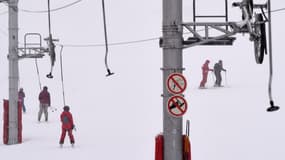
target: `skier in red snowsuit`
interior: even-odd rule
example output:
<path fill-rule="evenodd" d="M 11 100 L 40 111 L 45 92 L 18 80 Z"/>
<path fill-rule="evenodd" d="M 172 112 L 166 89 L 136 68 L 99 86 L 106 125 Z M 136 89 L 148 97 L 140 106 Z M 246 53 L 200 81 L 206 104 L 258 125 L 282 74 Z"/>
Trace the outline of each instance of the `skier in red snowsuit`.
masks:
<path fill-rule="evenodd" d="M 207 82 L 208 73 L 209 71 L 213 71 L 213 69 L 210 69 L 209 66 L 210 61 L 208 60 L 206 60 L 202 67 L 202 75 L 203 77 L 201 82 L 200 83 L 200 88 L 204 88 L 205 87 L 205 83 Z"/>
<path fill-rule="evenodd" d="M 74 126 L 72 114 L 68 111 L 70 110 L 69 106 L 64 106 L 63 110 L 65 110 L 61 113 L 60 117 L 62 124 L 62 133 L 60 138 L 60 142 L 59 142 L 61 146 L 63 145 L 66 134 L 67 131 L 70 139 L 70 142 L 72 145 L 73 146 L 75 142 L 74 139 L 74 135 L 73 137 L 72 130 L 73 130 L 75 126 Z"/>

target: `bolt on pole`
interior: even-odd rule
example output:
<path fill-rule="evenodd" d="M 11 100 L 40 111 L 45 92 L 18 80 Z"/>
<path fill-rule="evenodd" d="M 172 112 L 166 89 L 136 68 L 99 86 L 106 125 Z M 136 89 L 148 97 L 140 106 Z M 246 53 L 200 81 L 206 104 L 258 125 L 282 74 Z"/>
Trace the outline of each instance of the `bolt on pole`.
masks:
<path fill-rule="evenodd" d="M 166 84 L 167 79 L 170 74 L 175 72 L 182 73 L 183 70 L 182 65 L 183 62 L 182 51 L 182 0 L 163 0 L 163 24 L 162 28 L 163 34 L 161 47 L 163 48 L 163 66 L 162 70 L 163 74 L 163 125 L 164 147 L 164 160 L 182 160 L 183 156 L 182 155 L 182 117 L 174 117 L 169 114 L 167 110 L 167 101 L 171 95 L 167 89 Z"/>
<path fill-rule="evenodd" d="M 8 56 L 9 64 L 9 129 L 8 140 L 8 144 L 15 144 L 19 143 L 18 140 L 18 87 L 19 76 L 18 55 L 18 50 L 17 52 L 18 44 L 18 0 L 10 0 L 8 1 L 9 21 L 9 52 Z"/>

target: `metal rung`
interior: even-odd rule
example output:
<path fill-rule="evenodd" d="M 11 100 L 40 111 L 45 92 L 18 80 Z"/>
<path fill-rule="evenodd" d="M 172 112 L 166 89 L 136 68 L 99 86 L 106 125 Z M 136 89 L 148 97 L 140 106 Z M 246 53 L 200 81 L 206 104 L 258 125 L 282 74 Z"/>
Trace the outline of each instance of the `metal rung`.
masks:
<path fill-rule="evenodd" d="M 194 17 L 201 18 L 226 18 L 226 15 L 198 15 Z"/>
<path fill-rule="evenodd" d="M 208 39 L 204 39 L 206 40 L 213 39 L 213 41 L 208 41 L 210 42 L 199 44 L 202 45 L 233 45 L 233 41 L 237 38 L 233 37 L 229 37 L 216 40 L 210 37 Z M 192 37 L 189 37 L 187 40 L 183 41 L 184 46 L 185 45 L 189 45 L 195 43 L 197 43 L 202 41 L 204 41 L 199 39 L 199 38 Z"/>
<path fill-rule="evenodd" d="M 42 58 L 44 55 L 44 53 L 48 52 L 48 49 L 43 47 L 31 47 L 27 48 L 18 48 L 18 51 L 22 52 L 24 54 L 20 54 L 19 57 L 18 55 L 19 59 L 28 58 Z"/>
<path fill-rule="evenodd" d="M 24 54 L 18 57 L 21 58 L 41 58 L 45 55 L 41 53 L 37 54 Z"/>

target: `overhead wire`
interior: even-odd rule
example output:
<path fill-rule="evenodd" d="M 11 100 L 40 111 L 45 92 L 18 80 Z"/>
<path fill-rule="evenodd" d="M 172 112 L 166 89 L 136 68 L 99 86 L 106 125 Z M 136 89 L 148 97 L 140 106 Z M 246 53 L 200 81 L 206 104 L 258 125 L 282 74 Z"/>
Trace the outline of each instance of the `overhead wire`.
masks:
<path fill-rule="evenodd" d="M 65 106 L 66 105 L 65 100 L 64 84 L 63 73 L 63 60 L 62 56 L 63 50 L 63 46 L 61 46 L 60 55 L 60 61 L 61 75 L 62 88 L 63 100 L 63 105 Z"/>
<path fill-rule="evenodd" d="M 108 46 L 126 45 L 129 44 L 140 43 L 150 41 L 158 40 L 160 38 L 158 37 L 154 37 L 156 38 L 152 38 L 137 40 L 127 41 L 119 42 L 109 43 Z M 102 43 L 103 44 L 59 44 L 62 45 L 66 47 L 88 47 L 86 48 L 91 47 L 102 47 L 106 45 Z"/>
<path fill-rule="evenodd" d="M 131 44 L 140 43 L 151 41 L 159 40 L 161 38 L 159 37 L 152 37 L 154 38 L 149 38 L 137 40 L 126 41 L 120 42 L 109 43 L 108 45 L 110 46 L 125 45 Z M 77 48 L 81 47 L 83 48 L 87 47 L 85 48 L 92 47 L 101 47 L 106 45 L 104 44 L 60 44 L 66 47 L 79 47 Z M 281 9 L 271 10 L 271 13 L 274 12 L 284 11 L 285 9 L 285 8 L 279 8 Z M 205 30 L 203 29 L 199 29 L 201 30 L 197 30 L 198 32 L 203 31 Z M 185 33 L 183 34 L 189 34 L 189 32 Z"/>
<path fill-rule="evenodd" d="M 60 7 L 49 10 L 52 12 L 64 9 L 72 6 L 84 0 L 77 0 L 77 1 L 70 3 Z M 18 7 L 20 11 L 26 12 L 29 13 L 45 13 L 49 11 L 47 10 L 37 10 L 39 11 L 33 10 L 23 9 Z M 285 7 L 283 8 L 272 10 L 271 9 L 271 13 L 285 10 Z M 1 12 L 0 15 L 3 15 L 8 13 L 8 11 L 3 11 L 5 12 Z"/>
<path fill-rule="evenodd" d="M 72 6 L 84 0 L 78 0 L 74 2 L 73 2 L 57 8 L 51 9 L 50 10 L 50 12 L 52 12 L 61 10 Z M 20 8 L 18 6 L 18 10 L 23 12 L 30 13 L 45 13 L 49 12 L 48 10 L 37 10 L 39 11 L 35 10 L 31 10 Z M 2 13 L 3 14 L 5 14 L 9 12 L 7 11 L 5 12 Z M 7 6 L 9 5 L 7 4 L 6 4 Z M 1 15 L 1 13 L 0 14 Z"/>
<path fill-rule="evenodd" d="M 281 9 L 271 10 L 271 13 L 276 12 L 277 12 L 285 10 L 285 8 L 279 8 Z"/>
<path fill-rule="evenodd" d="M 150 38 L 137 40 L 129 41 L 119 42 L 109 43 L 108 45 L 110 46 L 123 45 L 139 43 L 150 41 L 159 40 L 160 37 L 153 37 L 155 38 Z M 99 47 L 106 46 L 106 44 L 59 44 L 65 47 L 84 47 L 82 48 L 89 47 Z M 84 0 L 78 0 L 71 3 L 64 5 L 64 6 L 52 9 L 50 9 L 50 12 L 56 11 L 67 8 L 76 4 Z M 31 13 L 45 13 L 49 11 L 47 10 L 35 11 L 24 9 L 19 8 L 19 10 L 24 12 Z M 273 12 L 277 12 L 285 10 L 285 6 L 284 8 L 274 9 L 276 10 L 271 10 L 271 14 Z M 0 15 L 8 13 L 7 11 L 0 13 Z M 204 30 L 199 30 L 202 31 Z M 186 34 L 188 33 L 183 33 Z"/>
<path fill-rule="evenodd" d="M 111 46 L 124 45 L 140 43 L 151 41 L 159 40 L 160 37 L 152 37 L 154 38 L 150 38 L 135 40 L 119 42 L 110 43 L 107 45 Z M 58 44 L 66 47 L 73 47 L 77 48 L 83 47 L 81 48 L 96 47 L 101 47 L 106 45 L 104 44 Z M 60 10 L 74 5 L 84 0 L 77 0 L 77 1 L 70 3 L 58 8 L 50 9 L 51 12 Z M 20 9 L 21 11 L 29 13 L 43 13 L 48 12 L 48 10 L 36 11 L 29 10 L 25 9 Z M 285 6 L 284 8 L 274 9 L 276 10 L 271 10 L 271 13 L 274 12 L 284 11 L 285 10 Z M 7 11 L 5 12 L 0 13 L 0 15 L 3 14 L 7 13 Z M 200 30 L 198 31 L 204 31 L 202 30 L 204 29 Z M 186 34 L 188 33 L 183 33 Z"/>

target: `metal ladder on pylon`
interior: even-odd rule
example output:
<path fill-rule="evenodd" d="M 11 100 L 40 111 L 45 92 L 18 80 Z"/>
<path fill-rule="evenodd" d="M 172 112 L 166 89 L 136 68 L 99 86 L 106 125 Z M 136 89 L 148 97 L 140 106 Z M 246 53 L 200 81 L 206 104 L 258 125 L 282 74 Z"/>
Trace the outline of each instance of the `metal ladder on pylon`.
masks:
<path fill-rule="evenodd" d="M 26 33 L 24 37 L 24 47 L 19 47 L 18 50 L 21 51 L 22 54 L 19 54 L 19 59 L 26 58 L 42 58 L 44 55 L 44 53 L 49 52 L 49 49 L 44 47 L 42 47 L 42 38 L 40 34 L 38 33 Z"/>
<path fill-rule="evenodd" d="M 196 1 L 197 0 L 193 0 L 193 22 L 185 23 L 183 23 L 183 27 L 187 29 L 192 35 L 193 36 L 189 36 L 186 40 L 183 40 L 183 48 L 187 48 L 198 45 L 232 45 L 234 40 L 237 39 L 234 37 L 230 37 L 236 34 L 236 30 L 229 30 L 234 27 L 232 22 L 228 22 L 228 0 L 223 0 L 225 1 L 224 14 L 218 15 L 197 15 L 196 6 L 197 6 Z M 197 22 L 197 19 L 207 19 L 205 18 L 210 18 L 215 19 L 220 18 L 224 19 L 224 22 L 216 22 L 218 21 L 210 22 Z M 211 35 L 209 31 L 211 29 L 217 31 L 221 34 L 217 36 L 215 35 Z M 197 30 L 197 27 L 205 27 L 201 30 Z M 203 36 L 200 32 L 203 30 L 204 34 Z"/>
<path fill-rule="evenodd" d="M 197 3 L 196 5 L 196 0 L 193 0 L 193 21 L 194 23 L 198 21 L 196 21 L 198 17 L 199 19 L 210 18 L 221 18 L 225 20 L 225 22 L 228 22 L 228 0 L 225 0 L 224 5 L 225 3 L 224 7 L 225 6 L 224 10 L 224 14 L 216 15 L 197 15 L 196 13 L 196 9 Z M 227 31 L 228 30 L 228 26 L 226 26 Z M 196 31 L 196 27 L 194 25 L 194 27 Z"/>

